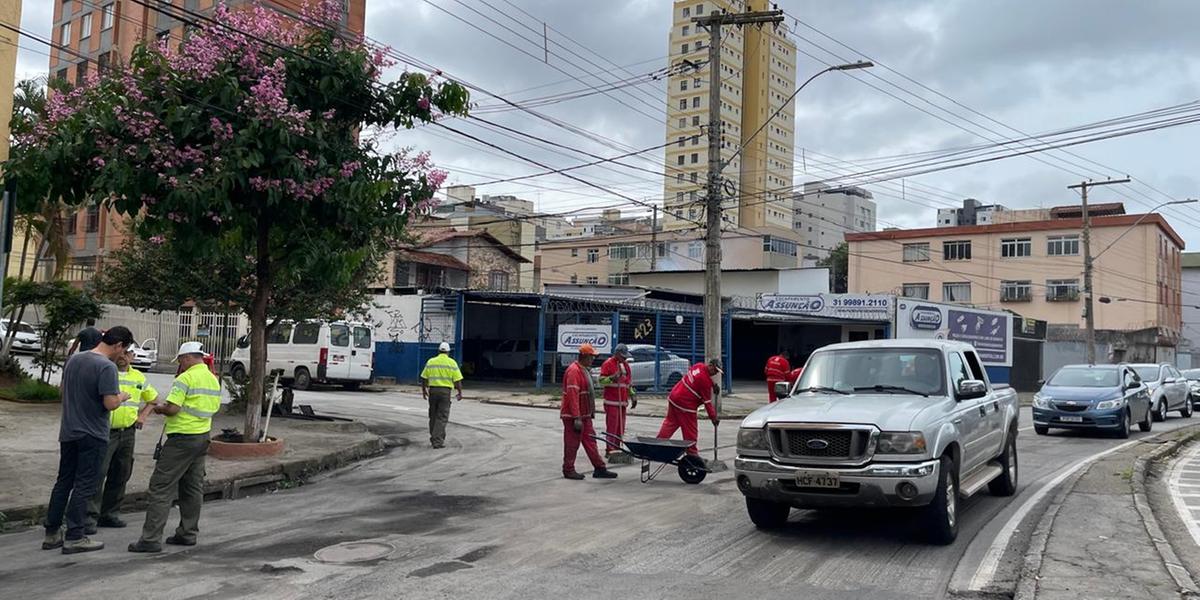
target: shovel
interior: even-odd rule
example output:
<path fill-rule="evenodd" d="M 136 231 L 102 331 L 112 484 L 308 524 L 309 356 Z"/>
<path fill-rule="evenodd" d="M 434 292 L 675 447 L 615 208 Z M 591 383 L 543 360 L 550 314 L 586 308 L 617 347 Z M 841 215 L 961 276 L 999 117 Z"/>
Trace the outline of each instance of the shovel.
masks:
<path fill-rule="evenodd" d="M 722 461 L 718 460 L 718 433 L 719 423 L 713 423 L 714 436 L 713 459 L 709 462 L 707 466 L 710 472 L 719 472 L 728 470 L 728 466 Z M 716 409 L 719 416 L 720 413 L 720 408 L 719 395 L 716 404 Z"/>

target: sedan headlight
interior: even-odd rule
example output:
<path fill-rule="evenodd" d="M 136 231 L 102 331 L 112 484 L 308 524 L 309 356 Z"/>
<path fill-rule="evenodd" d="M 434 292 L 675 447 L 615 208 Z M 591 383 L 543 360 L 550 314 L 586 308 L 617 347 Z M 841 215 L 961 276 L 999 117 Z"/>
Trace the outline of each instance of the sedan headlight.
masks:
<path fill-rule="evenodd" d="M 1123 397 L 1119 397 L 1099 402 L 1095 405 L 1095 410 L 1109 410 L 1123 407 L 1126 403 L 1126 399 Z"/>
<path fill-rule="evenodd" d="M 739 450 L 752 450 L 765 451 L 769 449 L 768 447 L 766 434 L 763 429 L 740 428 L 738 433 L 737 446 Z"/>
<path fill-rule="evenodd" d="M 926 440 L 921 432 L 884 432 L 879 435 L 876 446 L 876 452 L 882 454 L 920 454 L 926 452 Z"/>
<path fill-rule="evenodd" d="M 1052 398 L 1039 392 L 1033 396 L 1033 406 L 1042 409 L 1047 409 L 1051 408 Z"/>

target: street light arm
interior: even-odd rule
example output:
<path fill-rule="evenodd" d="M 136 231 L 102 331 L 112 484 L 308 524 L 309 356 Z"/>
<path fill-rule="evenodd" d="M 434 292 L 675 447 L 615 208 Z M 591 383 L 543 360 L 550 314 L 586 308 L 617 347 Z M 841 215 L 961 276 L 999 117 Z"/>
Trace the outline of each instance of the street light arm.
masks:
<path fill-rule="evenodd" d="M 1157 210 L 1166 206 L 1195 203 L 1200 201 L 1196 199 L 1188 199 L 1186 200 L 1178 200 L 1165 202 L 1154 207 L 1140 217 L 1120 234 L 1116 239 L 1092 257 L 1093 262 L 1110 249 L 1126 235 L 1154 213 Z"/>

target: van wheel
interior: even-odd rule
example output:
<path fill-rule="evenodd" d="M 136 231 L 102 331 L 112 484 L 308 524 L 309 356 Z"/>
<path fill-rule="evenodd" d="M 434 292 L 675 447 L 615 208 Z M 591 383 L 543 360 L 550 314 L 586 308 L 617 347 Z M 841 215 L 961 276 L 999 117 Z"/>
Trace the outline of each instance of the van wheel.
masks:
<path fill-rule="evenodd" d="M 291 387 L 296 390 L 307 390 L 310 388 L 312 381 L 308 370 L 304 367 L 300 367 L 296 369 L 294 378 Z"/>
<path fill-rule="evenodd" d="M 241 384 L 247 383 L 248 379 L 245 367 L 240 363 L 235 363 L 231 366 L 230 375 L 234 382 Z"/>
<path fill-rule="evenodd" d="M 354 391 L 359 390 L 361 386 L 361 382 L 355 381 L 351 382 L 344 382 L 342 385 L 345 390 Z"/>
<path fill-rule="evenodd" d="M 933 499 L 929 505 L 924 508 L 925 529 L 931 542 L 940 545 L 949 545 L 955 541 L 958 531 L 958 480 L 953 460 L 948 456 L 944 456 L 940 458 L 938 483 Z"/>
<path fill-rule="evenodd" d="M 1010 434 L 1003 453 L 998 460 L 1003 470 L 1002 474 L 989 482 L 989 491 L 992 495 L 1004 497 L 1011 496 L 1016 492 L 1018 477 L 1018 462 L 1015 432 Z"/>
<path fill-rule="evenodd" d="M 786 525 L 791 509 L 790 505 L 782 503 L 747 497 L 746 502 L 747 511 L 751 520 L 758 529 L 765 530 L 771 530 L 778 529 Z"/>

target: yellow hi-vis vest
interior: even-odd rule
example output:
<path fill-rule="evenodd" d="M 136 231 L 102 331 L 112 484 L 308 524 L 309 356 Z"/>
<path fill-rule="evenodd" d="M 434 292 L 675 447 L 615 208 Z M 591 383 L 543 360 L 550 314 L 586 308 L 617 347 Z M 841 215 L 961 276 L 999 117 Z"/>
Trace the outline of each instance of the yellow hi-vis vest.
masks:
<path fill-rule="evenodd" d="M 193 366 L 177 376 L 167 397 L 167 402 L 180 406 L 181 410 L 175 415 L 166 417 L 165 434 L 202 434 L 211 431 L 211 418 L 220 409 L 220 389 L 218 380 L 211 372 L 206 364 L 201 363 Z"/>
<path fill-rule="evenodd" d="M 427 362 L 420 376 L 427 381 L 429 387 L 438 387 L 453 388 L 455 383 L 464 379 L 456 362 L 448 354 L 440 353 Z"/>
<path fill-rule="evenodd" d="M 130 398 L 122 403 L 110 413 L 110 429 L 125 429 L 135 424 L 138 414 L 145 404 L 157 400 L 158 392 L 148 384 L 144 374 L 132 368 L 125 372 L 118 372 L 120 391 L 128 393 Z"/>

